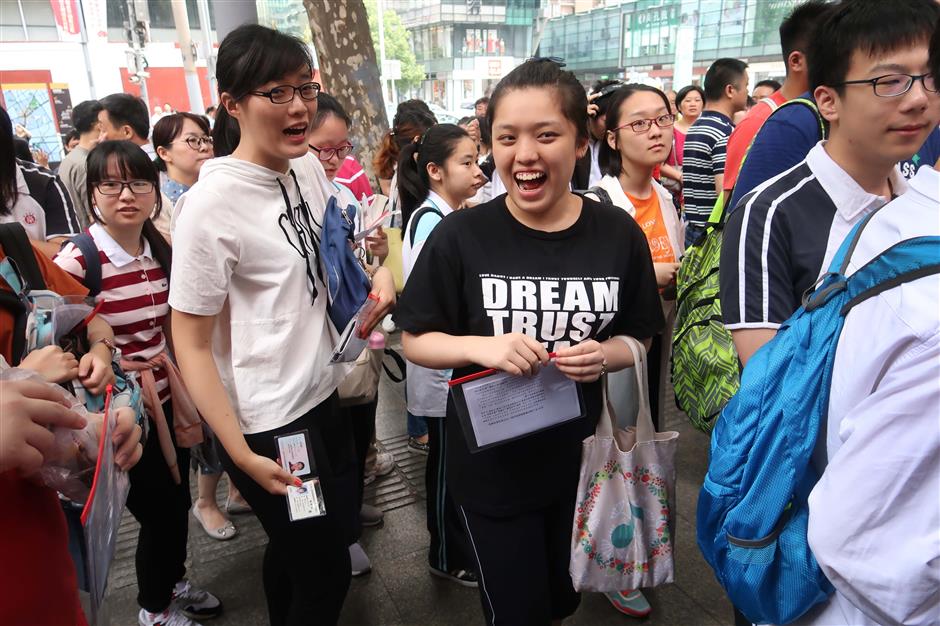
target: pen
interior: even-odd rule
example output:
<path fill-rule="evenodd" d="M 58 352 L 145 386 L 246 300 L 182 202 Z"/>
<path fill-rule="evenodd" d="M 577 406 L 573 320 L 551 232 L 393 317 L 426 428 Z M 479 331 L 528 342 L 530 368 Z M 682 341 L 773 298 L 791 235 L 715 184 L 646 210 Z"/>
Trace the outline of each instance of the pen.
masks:
<path fill-rule="evenodd" d="M 449 387 L 452 387 L 483 378 L 500 372 L 500 370 L 493 368 L 490 368 L 474 373 L 452 380 L 448 383 Z M 555 359 L 557 356 L 555 352 L 549 352 L 549 359 Z"/>

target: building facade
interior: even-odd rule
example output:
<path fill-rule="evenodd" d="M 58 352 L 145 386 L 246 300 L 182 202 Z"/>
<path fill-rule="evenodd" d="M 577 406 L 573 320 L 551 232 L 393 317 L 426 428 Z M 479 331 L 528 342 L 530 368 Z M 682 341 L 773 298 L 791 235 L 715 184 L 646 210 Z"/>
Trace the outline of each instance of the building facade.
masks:
<path fill-rule="evenodd" d="M 617 4 L 609 2 L 604 6 L 549 19 L 545 24 L 540 42 L 539 55 L 564 57 L 568 67 L 587 83 L 603 78 L 650 79 L 666 88 L 682 87 L 690 82 L 699 82 L 712 61 L 722 57 L 740 58 L 749 62 L 752 83 L 764 78 L 781 78 L 785 72 L 778 35 L 779 24 L 801 0 L 633 0 Z"/>
<path fill-rule="evenodd" d="M 411 95 L 453 111 L 471 106 L 475 99 L 490 92 L 498 80 L 532 54 L 539 22 L 543 14 L 544 0 L 386 0 L 386 6 L 397 13 L 408 30 L 417 61 L 425 67 L 426 79 Z"/>

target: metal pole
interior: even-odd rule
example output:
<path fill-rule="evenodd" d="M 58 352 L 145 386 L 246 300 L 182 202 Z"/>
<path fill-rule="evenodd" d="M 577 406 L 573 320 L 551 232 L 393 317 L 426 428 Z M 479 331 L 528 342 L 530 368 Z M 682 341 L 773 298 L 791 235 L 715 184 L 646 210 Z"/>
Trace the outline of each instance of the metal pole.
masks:
<path fill-rule="evenodd" d="M 203 36 L 204 56 L 207 67 L 207 76 L 209 85 L 210 99 L 213 105 L 218 105 L 218 91 L 215 73 L 216 61 L 209 9 L 208 0 L 197 0 L 200 24 Z"/>
<path fill-rule="evenodd" d="M 30 40 L 27 27 L 27 23 L 25 17 L 22 5 L 22 0 L 17 0 L 17 4 L 19 11 L 21 21 L 21 25 L 24 37 L 26 41 Z"/>
<path fill-rule="evenodd" d="M 127 21 L 126 29 L 129 33 L 130 37 L 128 43 L 133 52 L 135 60 L 135 70 L 139 83 L 142 99 L 146 105 L 149 113 L 151 107 L 149 97 L 146 81 L 146 77 L 140 74 L 145 71 L 146 60 L 144 56 L 143 49 L 145 42 L 141 40 L 137 27 L 138 22 L 137 17 L 137 6 L 135 0 L 127 0 L 125 4 L 128 23 Z"/>
<path fill-rule="evenodd" d="M 382 87 L 383 97 L 388 97 L 387 86 L 385 76 L 385 63 L 386 59 L 385 54 L 384 19 L 385 6 L 384 8 L 384 0 L 377 0 L 377 7 L 378 30 L 379 40 L 379 66 L 380 80 Z"/>
<path fill-rule="evenodd" d="M 175 26 L 182 56 L 190 111 L 201 115 L 205 110 L 195 63 L 195 46 L 191 39 L 188 15 L 185 0 L 172 0 L 171 4 Z"/>
<path fill-rule="evenodd" d="M 81 41 L 81 45 L 83 53 L 89 88 L 89 97 L 93 100 L 97 99 L 92 69 L 92 65 L 89 48 L 89 43 L 83 5 L 81 0 L 79 0 L 78 6 L 79 12 L 79 21 Z"/>

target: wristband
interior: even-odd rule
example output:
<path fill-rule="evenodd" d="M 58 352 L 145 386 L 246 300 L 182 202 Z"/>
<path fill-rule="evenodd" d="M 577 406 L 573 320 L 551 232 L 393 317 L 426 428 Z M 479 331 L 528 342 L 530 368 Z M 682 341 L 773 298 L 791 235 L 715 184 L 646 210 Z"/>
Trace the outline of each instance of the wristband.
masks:
<path fill-rule="evenodd" d="M 105 337 L 97 340 L 91 345 L 89 349 L 100 343 L 108 347 L 111 353 L 111 358 L 113 359 L 117 351 L 116 347 L 113 342 L 110 338 Z"/>

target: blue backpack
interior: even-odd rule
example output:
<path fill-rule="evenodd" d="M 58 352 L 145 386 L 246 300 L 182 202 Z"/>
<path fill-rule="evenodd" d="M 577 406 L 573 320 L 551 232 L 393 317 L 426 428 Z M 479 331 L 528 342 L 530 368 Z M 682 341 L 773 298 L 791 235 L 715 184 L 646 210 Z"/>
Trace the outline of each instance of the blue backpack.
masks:
<path fill-rule="evenodd" d="M 341 333 L 364 304 L 371 290 L 371 282 L 353 251 L 354 235 L 354 222 L 357 208 L 351 204 L 341 209 L 336 196 L 331 196 L 325 209 L 323 226 L 321 233 L 320 252 L 326 276 L 325 282 L 328 289 L 328 313 L 336 329 Z"/>
<path fill-rule="evenodd" d="M 826 426 L 834 357 L 846 314 L 858 304 L 904 282 L 940 272 L 940 236 L 919 237 L 897 243 L 850 276 L 846 276 L 849 260 L 872 213 L 856 226 L 843 243 L 815 292 L 804 297 L 804 304 L 780 328 L 776 336 L 756 353 L 743 372 L 740 389 L 721 413 L 712 433 L 709 468 L 698 500 L 697 529 L 699 548 L 734 605 L 752 622 L 782 624 L 792 622 L 835 590 L 823 573 L 807 542 L 808 497 L 820 476 L 811 459 L 820 429 Z"/>

